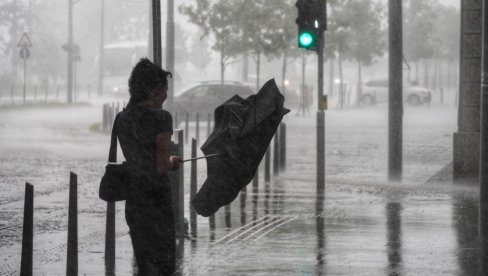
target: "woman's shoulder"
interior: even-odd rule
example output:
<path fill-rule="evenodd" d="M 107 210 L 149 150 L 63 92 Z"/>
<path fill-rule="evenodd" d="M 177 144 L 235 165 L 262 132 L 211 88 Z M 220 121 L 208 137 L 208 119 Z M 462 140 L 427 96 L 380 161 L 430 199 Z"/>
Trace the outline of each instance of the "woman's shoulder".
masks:
<path fill-rule="evenodd" d="M 153 116 L 161 120 L 172 120 L 172 118 L 171 114 L 167 111 L 163 109 L 157 108 L 147 108 L 148 113 Z"/>

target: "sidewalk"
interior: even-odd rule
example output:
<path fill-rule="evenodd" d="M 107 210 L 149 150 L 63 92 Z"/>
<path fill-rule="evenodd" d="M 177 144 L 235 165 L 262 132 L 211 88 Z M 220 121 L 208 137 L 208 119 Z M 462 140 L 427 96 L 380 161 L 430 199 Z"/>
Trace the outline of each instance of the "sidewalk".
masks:
<path fill-rule="evenodd" d="M 476 224 L 476 190 L 468 187 L 452 188 L 450 183 L 423 184 L 452 160 L 452 136 L 457 122 L 453 107 L 434 107 L 428 108 L 411 108 L 405 110 L 404 153 L 404 181 L 400 184 L 387 183 L 387 138 L 385 109 L 369 109 L 345 111 L 326 111 L 326 195 L 317 197 L 315 190 L 315 115 L 308 117 L 296 117 L 291 114 L 284 121 L 287 125 L 287 171 L 265 184 L 261 170 L 258 193 L 253 193 L 250 183 L 242 203 L 239 195 L 227 215 L 223 208 L 217 213 L 215 230 L 209 230 L 207 218 L 198 217 L 198 233 L 195 239 L 185 241 L 181 271 L 183 275 L 379 275 L 398 273 L 404 275 L 469 275 L 476 267 L 472 264 L 475 236 L 471 228 Z M 97 198 L 98 177 L 103 171 L 103 162 L 107 155 L 103 152 L 79 161 L 80 190 L 79 203 L 79 275 L 103 275 L 104 203 Z M 34 275 L 65 275 L 66 215 L 67 190 L 56 189 L 53 193 L 36 196 L 35 203 L 42 202 L 46 213 L 56 214 L 56 218 L 44 219 L 35 215 L 36 224 L 50 225 L 42 231 L 35 231 L 34 251 Z M 123 215 L 123 203 L 117 205 L 117 228 L 116 269 L 117 275 L 132 275 L 132 250 Z M 15 239 L 7 244 L 1 239 L 0 275 L 16 274 L 20 265 L 20 251 L 19 230 L 12 230 Z M 108 142 L 108 136 L 90 139 L 99 148 L 104 149 Z M 189 202 L 189 165 L 185 170 L 185 202 Z M 206 176 L 204 161 L 198 167 L 198 183 L 203 183 Z M 21 213 L 21 201 L 9 203 L 10 212 Z M 203 137 L 207 126 L 201 124 Z M 187 205 L 184 216 L 189 217 Z M 187 144 L 185 154 L 189 155 Z"/>

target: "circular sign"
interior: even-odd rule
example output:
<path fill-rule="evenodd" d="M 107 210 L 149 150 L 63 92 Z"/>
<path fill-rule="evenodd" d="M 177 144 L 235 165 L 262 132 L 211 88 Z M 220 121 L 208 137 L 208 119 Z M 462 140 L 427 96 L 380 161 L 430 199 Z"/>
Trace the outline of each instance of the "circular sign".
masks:
<path fill-rule="evenodd" d="M 21 58 L 25 60 L 29 58 L 30 54 L 30 50 L 28 48 L 24 47 L 22 49 L 21 47 L 19 54 Z"/>

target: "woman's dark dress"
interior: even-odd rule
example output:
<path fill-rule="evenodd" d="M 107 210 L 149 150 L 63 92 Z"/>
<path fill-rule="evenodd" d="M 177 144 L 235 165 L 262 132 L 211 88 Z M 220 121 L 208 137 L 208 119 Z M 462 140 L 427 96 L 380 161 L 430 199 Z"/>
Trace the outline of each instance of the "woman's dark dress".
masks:
<path fill-rule="evenodd" d="M 147 177 L 148 186 L 153 187 L 140 198 L 131 198 L 126 201 L 125 215 L 129 228 L 138 267 L 139 275 L 171 275 L 175 269 L 175 225 L 171 201 L 171 189 L 168 177 L 157 174 L 156 165 L 156 136 L 163 132 L 172 132 L 172 118 L 169 112 L 164 110 L 145 106 L 137 106 L 125 110 L 118 115 L 116 122 L 117 133 L 122 150 L 127 162 L 130 162 L 142 170 Z"/>

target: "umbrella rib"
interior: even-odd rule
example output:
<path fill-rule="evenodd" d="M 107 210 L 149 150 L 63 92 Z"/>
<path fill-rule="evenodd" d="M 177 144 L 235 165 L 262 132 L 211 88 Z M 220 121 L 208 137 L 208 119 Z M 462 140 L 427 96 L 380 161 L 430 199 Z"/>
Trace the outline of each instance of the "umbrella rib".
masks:
<path fill-rule="evenodd" d="M 206 158 L 214 157 L 219 155 L 219 153 L 213 153 L 215 154 L 211 154 L 203 156 L 191 158 L 183 160 L 182 162 L 185 162 L 195 160 Z"/>

